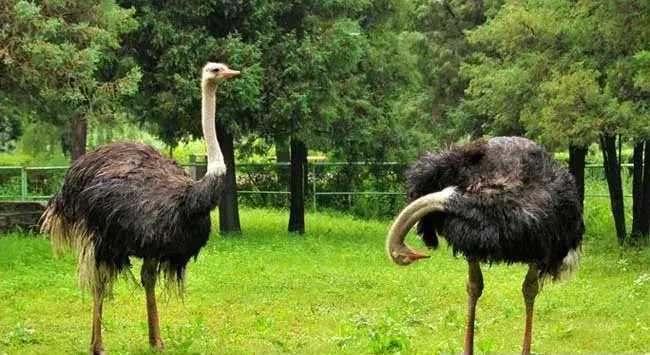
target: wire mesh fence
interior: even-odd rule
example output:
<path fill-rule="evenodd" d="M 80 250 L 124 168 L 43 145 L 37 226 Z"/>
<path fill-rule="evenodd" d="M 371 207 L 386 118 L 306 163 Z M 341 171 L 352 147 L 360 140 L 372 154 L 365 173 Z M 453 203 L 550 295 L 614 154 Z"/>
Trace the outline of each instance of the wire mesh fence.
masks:
<path fill-rule="evenodd" d="M 68 167 L 64 166 L 44 167 L 34 167 L 0 166 L 0 200 L 43 200 L 48 199 L 57 191 L 61 184 Z"/>
<path fill-rule="evenodd" d="M 401 208 L 405 202 L 404 189 L 405 174 L 409 164 L 393 162 L 310 162 L 307 166 L 307 172 L 304 187 L 307 207 L 314 211 L 326 209 L 345 211 L 365 217 L 378 217 L 390 215 Z M 246 206 L 255 207 L 288 208 L 290 201 L 289 185 L 290 164 L 282 163 L 236 163 L 237 184 L 240 203 Z M 67 169 L 65 166 L 41 167 L 0 167 L 0 200 L 46 200 L 55 193 L 60 186 Z M 586 166 L 585 176 L 586 188 L 585 198 L 609 198 L 602 165 L 591 164 Z M 205 163 L 192 159 L 191 163 L 181 164 L 192 177 L 199 178 L 205 171 Z M 631 197 L 631 164 L 622 164 L 622 174 L 625 197 Z"/>

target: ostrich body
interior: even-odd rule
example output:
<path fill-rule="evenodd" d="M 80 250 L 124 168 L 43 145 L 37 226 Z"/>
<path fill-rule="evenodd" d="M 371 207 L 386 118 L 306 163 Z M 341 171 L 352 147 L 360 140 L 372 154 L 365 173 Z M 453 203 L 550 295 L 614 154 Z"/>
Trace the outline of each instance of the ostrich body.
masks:
<path fill-rule="evenodd" d="M 129 256 L 142 258 L 141 280 L 146 293 L 150 345 L 161 350 L 163 346 L 160 333 L 155 294 L 155 286 L 159 271 L 171 283 L 182 289 L 186 265 L 207 242 L 210 231 L 210 211 L 217 205 L 222 188 L 226 170 L 216 136 L 214 117 L 216 87 L 219 80 L 240 74 L 220 63 L 208 63 L 202 70 L 202 126 L 208 154 L 207 174 L 200 181 L 194 182 L 175 161 L 162 155 L 153 147 L 140 143 L 113 143 L 86 154 L 74 162 L 66 174 L 61 188 L 50 201 L 43 217 L 42 231 L 51 235 L 55 250 L 66 247 L 76 249 L 79 254 L 79 281 L 91 289 L 93 296 L 91 354 L 104 354 L 101 335 L 101 315 L 104 296 L 110 293 L 113 282 L 119 273 L 130 266 Z"/>
<path fill-rule="evenodd" d="M 484 290 L 480 262 L 527 263 L 529 268 L 522 287 L 526 308 L 526 321 L 522 354 L 530 354 L 533 308 L 535 298 L 543 281 L 560 279 L 570 276 L 577 266 L 584 227 L 581 209 L 573 177 L 536 143 L 521 137 L 497 137 L 484 142 L 472 142 L 435 153 L 426 154 L 416 161 L 408 173 L 407 192 L 410 202 L 395 220 L 387 236 L 387 251 L 391 259 L 401 266 L 429 256 L 412 249 L 404 243 L 404 238 L 411 227 L 418 222 L 417 231 L 428 248 L 438 247 L 438 235 L 443 236 L 455 254 L 460 253 L 467 259 L 469 266 L 468 291 L 468 312 L 464 354 L 472 354 L 476 303 Z"/>

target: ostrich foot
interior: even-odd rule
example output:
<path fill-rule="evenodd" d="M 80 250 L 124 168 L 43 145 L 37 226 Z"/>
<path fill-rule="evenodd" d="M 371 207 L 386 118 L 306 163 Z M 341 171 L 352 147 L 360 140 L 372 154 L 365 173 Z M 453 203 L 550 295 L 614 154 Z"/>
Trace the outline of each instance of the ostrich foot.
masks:
<path fill-rule="evenodd" d="M 161 352 L 164 351 L 164 346 L 161 337 L 159 336 L 154 335 L 149 338 L 149 343 L 151 347 L 153 350 Z"/>
<path fill-rule="evenodd" d="M 100 344 L 92 344 L 90 350 L 90 354 L 95 355 L 106 355 L 106 353 L 102 345 Z"/>
<path fill-rule="evenodd" d="M 156 351 L 160 352 L 164 351 L 164 347 L 161 339 L 156 339 L 155 341 L 151 341 L 150 344 L 152 348 Z"/>

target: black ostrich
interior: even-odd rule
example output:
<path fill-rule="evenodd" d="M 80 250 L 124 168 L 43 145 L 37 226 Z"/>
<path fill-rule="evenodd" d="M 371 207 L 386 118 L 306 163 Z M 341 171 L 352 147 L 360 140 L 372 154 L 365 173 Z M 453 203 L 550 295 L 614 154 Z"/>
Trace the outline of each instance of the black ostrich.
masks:
<path fill-rule="evenodd" d="M 444 237 L 455 253 L 462 253 L 469 263 L 469 276 L 467 287 L 469 301 L 464 353 L 473 354 L 475 307 L 483 289 L 483 283 L 480 262 L 528 263 L 529 268 L 522 287 L 526 308 L 526 321 L 522 354 L 530 354 L 533 307 L 540 285 L 546 280 L 556 280 L 570 276 L 577 266 L 584 227 L 581 209 L 573 177 L 552 159 L 550 155 L 532 141 L 517 137 L 497 137 L 484 142 L 474 142 L 450 148 L 439 153 L 426 154 L 414 163 L 408 174 L 407 191 L 410 202 L 394 221 L 387 238 L 387 251 L 391 260 L 400 265 L 408 265 L 414 261 L 429 256 L 415 251 L 405 244 L 404 239 L 410 228 L 419 221 L 417 230 L 426 245 L 432 249 L 438 246 L 438 233 Z"/>
<path fill-rule="evenodd" d="M 67 172 L 60 190 L 50 201 L 42 219 L 42 231 L 51 235 L 54 248 L 68 247 L 78 250 L 78 266 L 80 282 L 90 287 L 93 294 L 93 314 L 91 348 L 93 354 L 104 354 L 101 336 L 101 320 L 103 297 L 108 294 L 117 275 L 130 266 L 129 256 L 142 258 L 141 280 L 146 292 L 150 346 L 163 350 L 155 296 L 155 286 L 158 273 L 162 272 L 166 280 L 182 289 L 186 265 L 207 242 L 210 231 L 210 212 L 218 203 L 226 170 L 215 132 L 215 94 L 218 81 L 240 74 L 221 63 L 208 63 L 202 70 L 202 122 L 208 157 L 207 175 L 198 182 L 193 181 L 176 162 L 162 155 L 153 147 L 140 143 L 118 143 L 106 145 L 77 159 Z"/>

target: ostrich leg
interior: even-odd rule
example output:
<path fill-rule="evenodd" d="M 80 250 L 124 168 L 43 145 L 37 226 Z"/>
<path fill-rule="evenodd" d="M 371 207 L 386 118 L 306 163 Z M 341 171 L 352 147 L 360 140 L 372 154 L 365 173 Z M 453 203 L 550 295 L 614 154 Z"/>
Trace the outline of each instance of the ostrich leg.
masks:
<path fill-rule="evenodd" d="M 530 355 L 532 330 L 533 314 L 534 302 L 539 290 L 539 270 L 536 264 L 530 264 L 529 269 L 522 286 L 522 292 L 524 297 L 526 310 L 526 318 L 524 339 L 522 351 L 523 355 Z"/>
<path fill-rule="evenodd" d="M 92 324 L 91 347 L 90 352 L 94 355 L 101 355 L 105 354 L 102 342 L 101 331 L 101 322 L 102 312 L 104 293 L 104 283 L 100 280 L 98 280 L 95 285 L 92 286 L 93 290 L 93 317 Z"/>
<path fill-rule="evenodd" d="M 479 262 L 476 260 L 469 260 L 469 276 L 466 289 L 468 294 L 468 307 L 464 354 L 467 355 L 473 355 L 473 348 L 474 328 L 476 304 L 482 293 L 483 287 L 483 278 Z"/>
<path fill-rule="evenodd" d="M 146 292 L 146 296 L 148 320 L 149 344 L 158 350 L 163 350 L 163 343 L 160 334 L 159 321 L 155 295 L 155 287 L 158 270 L 158 261 L 154 259 L 144 259 L 141 271 L 141 280 Z"/>

